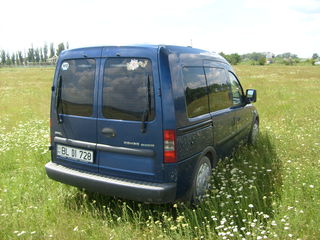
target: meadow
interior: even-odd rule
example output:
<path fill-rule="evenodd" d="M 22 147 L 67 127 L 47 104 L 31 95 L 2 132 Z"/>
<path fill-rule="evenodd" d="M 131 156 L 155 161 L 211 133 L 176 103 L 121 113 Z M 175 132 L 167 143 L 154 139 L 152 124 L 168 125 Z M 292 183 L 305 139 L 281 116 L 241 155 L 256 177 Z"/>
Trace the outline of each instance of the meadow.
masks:
<path fill-rule="evenodd" d="M 256 106 L 260 114 L 260 125 L 261 133 L 256 146 L 243 146 L 238 149 L 232 158 L 222 160 L 213 172 L 212 187 L 204 202 L 195 209 L 181 204 L 152 205 L 108 197 L 98 194 L 88 194 L 73 187 L 54 182 L 46 176 L 44 166 L 50 159 L 49 146 L 49 112 L 51 87 L 54 68 L 0 68 L 0 239 L 198 239 L 320 239 L 320 150 L 320 66 L 248 66 L 242 65 L 235 67 L 244 88 L 256 88 L 258 93 L 258 100 Z"/>

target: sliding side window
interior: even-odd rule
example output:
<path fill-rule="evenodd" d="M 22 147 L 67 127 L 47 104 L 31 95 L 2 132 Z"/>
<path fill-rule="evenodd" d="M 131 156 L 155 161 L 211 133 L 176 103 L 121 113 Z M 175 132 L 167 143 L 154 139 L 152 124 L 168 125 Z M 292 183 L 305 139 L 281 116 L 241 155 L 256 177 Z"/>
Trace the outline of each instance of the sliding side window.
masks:
<path fill-rule="evenodd" d="M 205 76 L 203 67 L 183 67 L 183 78 L 186 85 L 185 92 L 186 101 L 188 117 L 191 118 L 199 116 L 205 114 L 209 112 L 208 101 L 207 89 Z"/>
<path fill-rule="evenodd" d="M 230 93 L 230 88 L 228 82 L 227 76 L 225 70 L 220 68 L 205 67 L 205 71 L 209 90 L 209 97 L 210 111 L 213 112 L 219 110 L 225 109 L 231 107 L 233 104 L 231 100 Z"/>

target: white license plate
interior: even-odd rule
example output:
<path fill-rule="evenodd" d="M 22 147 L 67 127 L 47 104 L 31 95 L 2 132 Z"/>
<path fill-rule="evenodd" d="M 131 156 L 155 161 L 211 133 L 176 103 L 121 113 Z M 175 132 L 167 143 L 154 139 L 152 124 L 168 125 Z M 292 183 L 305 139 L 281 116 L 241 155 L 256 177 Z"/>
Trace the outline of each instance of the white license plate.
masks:
<path fill-rule="evenodd" d="M 57 145 L 57 155 L 63 157 L 75 160 L 83 161 L 84 162 L 88 162 L 92 163 L 93 161 L 93 151 L 90 151 L 82 149 L 72 147 L 61 145 Z"/>

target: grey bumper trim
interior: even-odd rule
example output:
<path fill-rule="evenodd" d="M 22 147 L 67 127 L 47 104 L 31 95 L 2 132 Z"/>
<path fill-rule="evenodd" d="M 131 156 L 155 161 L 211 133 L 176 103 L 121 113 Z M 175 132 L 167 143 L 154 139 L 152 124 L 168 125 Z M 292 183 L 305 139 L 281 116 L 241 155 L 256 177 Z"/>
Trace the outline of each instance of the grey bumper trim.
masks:
<path fill-rule="evenodd" d="M 153 183 L 142 181 L 138 181 L 112 177 L 108 177 L 96 174 L 81 171 L 73 169 L 51 162 L 50 162 L 45 165 L 47 175 L 52 179 L 70 185 L 86 189 L 90 191 L 103 193 L 109 195 L 138 201 L 156 203 L 165 203 L 174 201 L 176 196 L 176 183 Z"/>

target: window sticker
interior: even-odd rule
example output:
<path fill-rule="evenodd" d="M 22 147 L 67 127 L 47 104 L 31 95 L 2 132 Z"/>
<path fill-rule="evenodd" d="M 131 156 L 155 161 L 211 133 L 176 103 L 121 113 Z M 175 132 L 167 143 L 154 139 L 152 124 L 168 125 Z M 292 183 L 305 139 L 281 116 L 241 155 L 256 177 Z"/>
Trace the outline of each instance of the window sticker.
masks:
<path fill-rule="evenodd" d="M 69 63 L 68 62 L 64 62 L 61 67 L 63 71 L 69 70 L 68 69 L 69 67 Z"/>
<path fill-rule="evenodd" d="M 130 62 L 126 64 L 128 72 L 129 71 L 133 71 L 140 67 L 145 68 L 147 66 L 148 62 L 147 60 L 143 61 L 139 61 L 136 59 L 131 59 L 131 61 Z"/>

